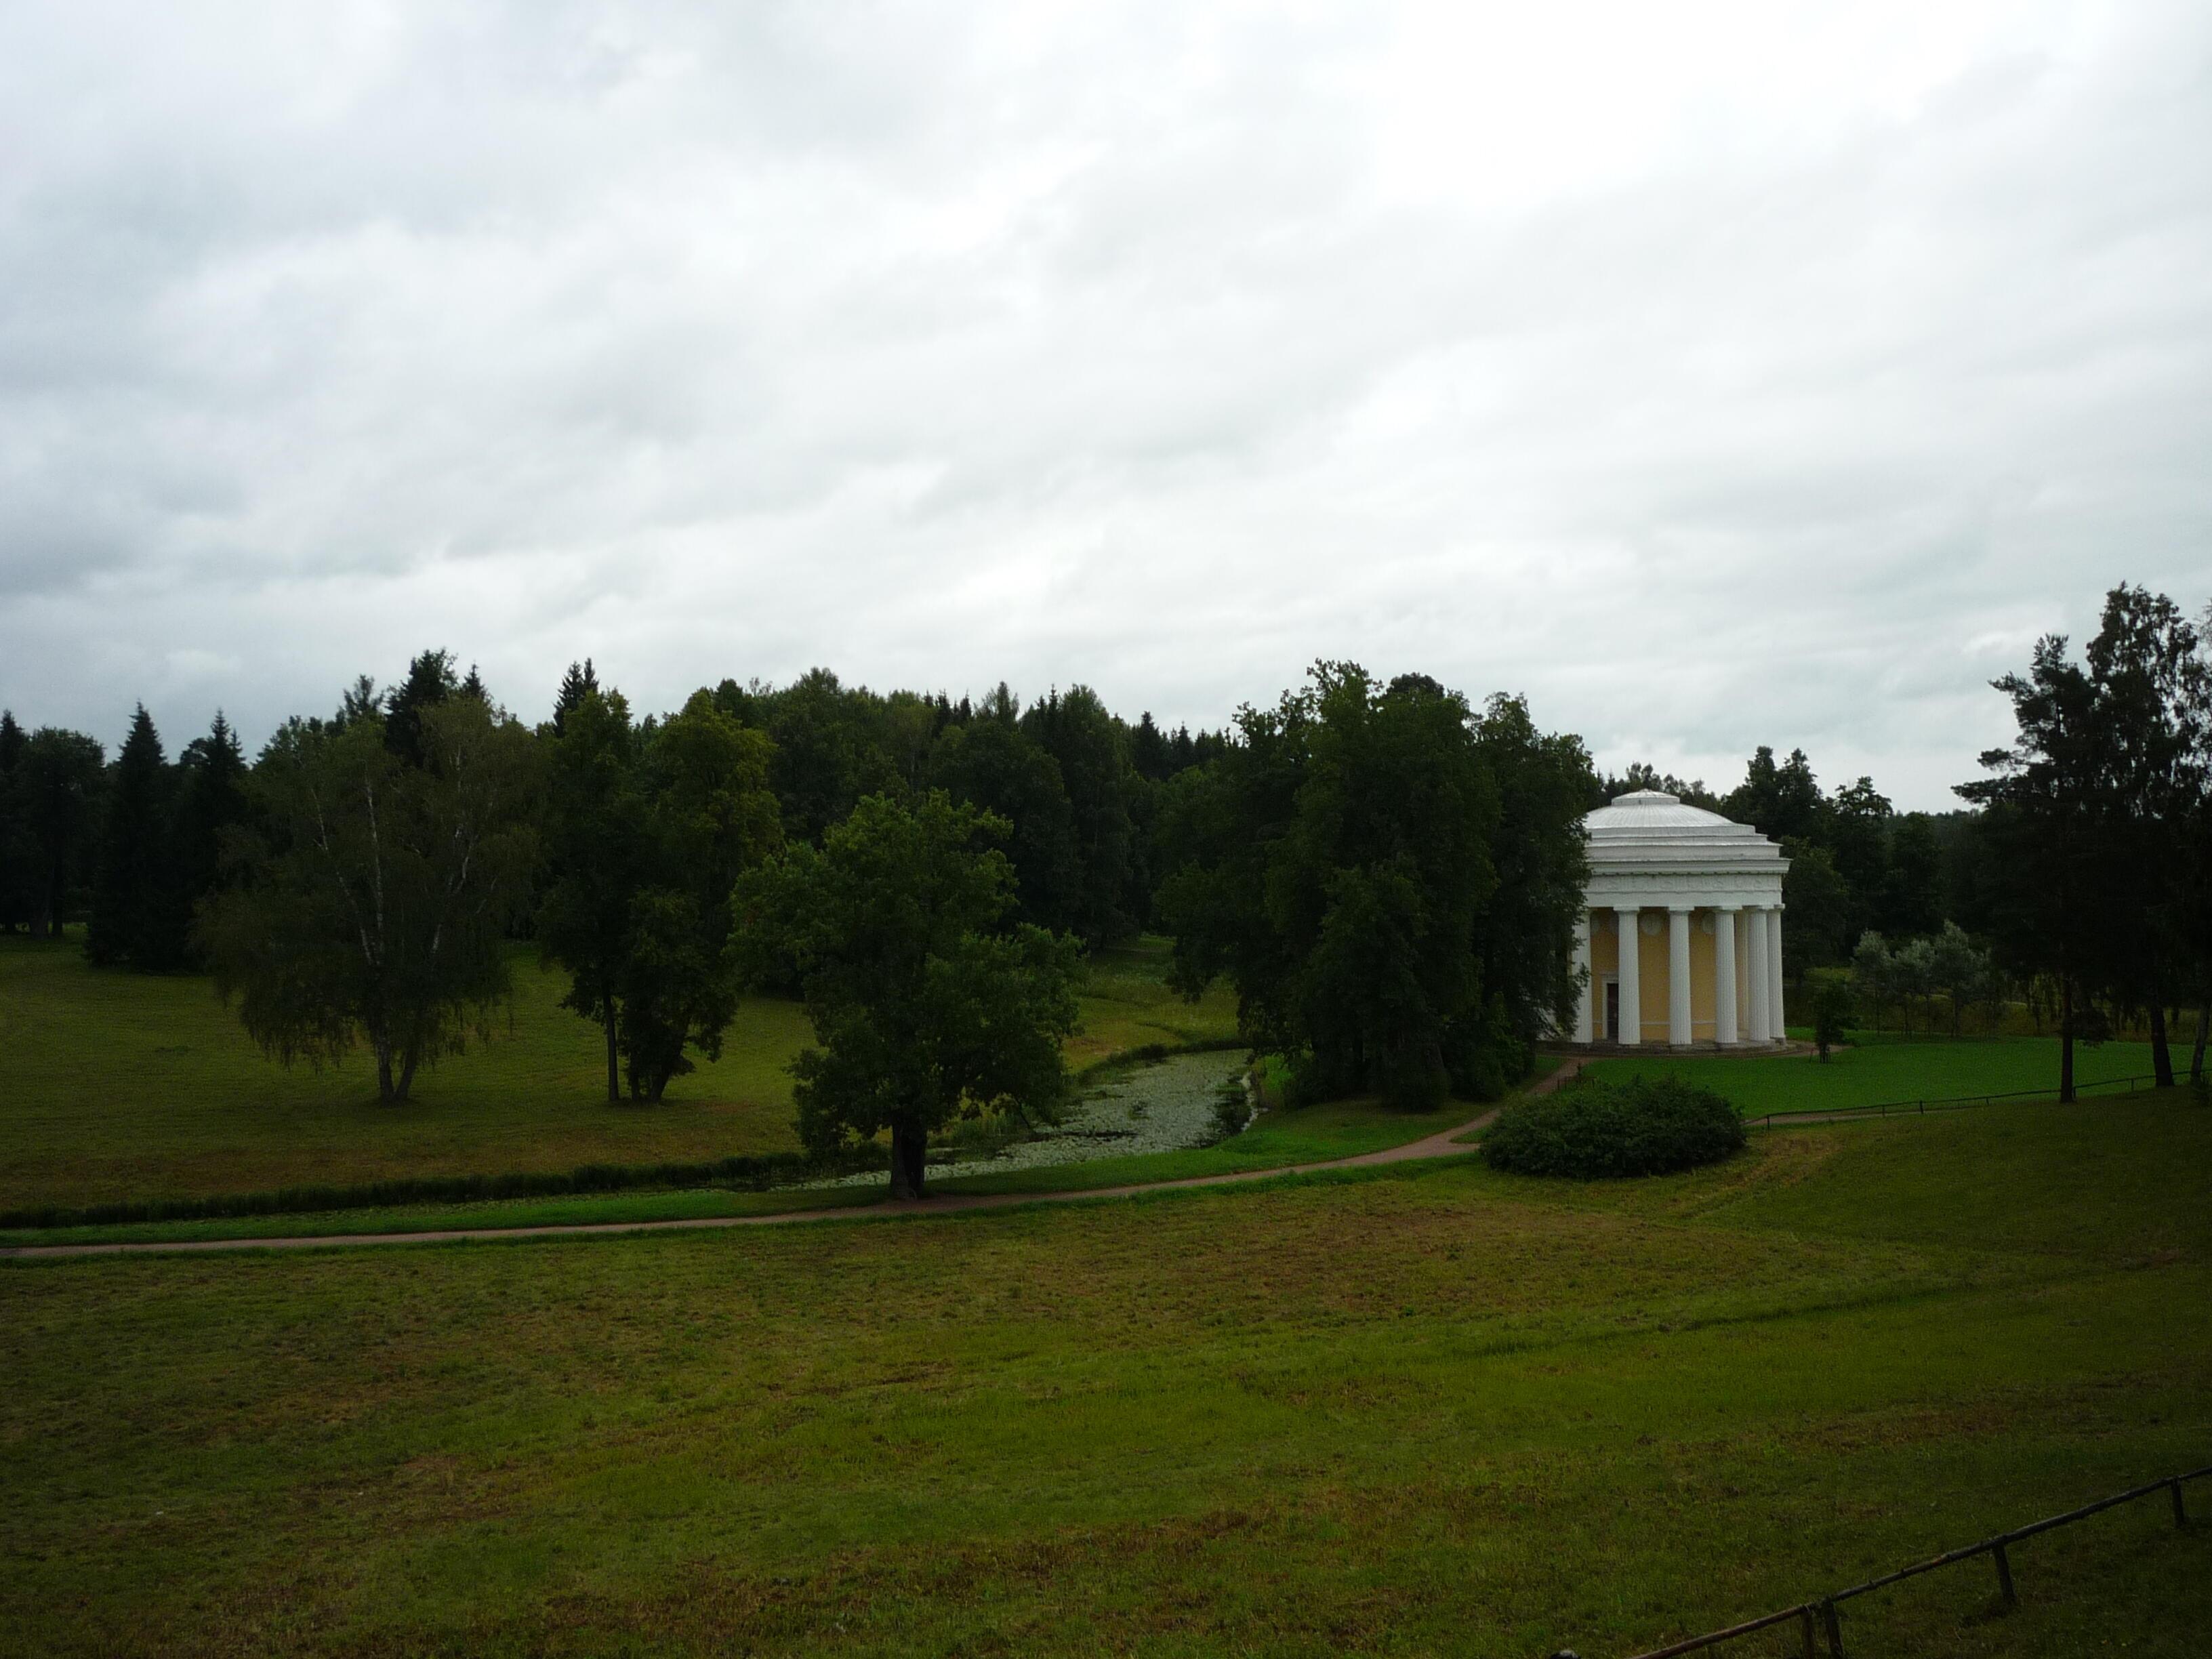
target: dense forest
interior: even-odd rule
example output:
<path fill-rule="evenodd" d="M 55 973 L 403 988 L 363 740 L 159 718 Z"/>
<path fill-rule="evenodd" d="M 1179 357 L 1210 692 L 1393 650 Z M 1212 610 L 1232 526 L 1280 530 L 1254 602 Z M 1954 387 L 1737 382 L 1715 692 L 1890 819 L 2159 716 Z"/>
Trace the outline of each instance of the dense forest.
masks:
<path fill-rule="evenodd" d="M 1255 1043 L 1290 1055 L 1312 1091 L 1374 1089 L 1402 1099 L 1497 1093 L 1571 1001 L 1565 949 L 1583 878 L 1579 815 L 1626 789 L 1656 786 L 1773 836 L 1790 856 L 1784 926 L 1794 994 L 1812 977 L 1849 981 L 1861 1021 L 1996 1019 L 2015 1008 L 2075 1039 L 2147 1027 L 2165 1072 L 2167 1023 L 2208 996 L 2211 707 L 2203 635 L 2167 599 L 2121 586 L 2079 663 L 2054 636 L 1996 688 L 2013 702 L 2021 735 L 1961 786 L 1959 811 L 1899 812 L 1869 776 L 1824 788 L 1804 752 L 1759 747 L 1725 793 L 1638 766 L 1601 777 L 1577 738 L 1541 732 L 1515 698 L 1476 705 L 1423 675 L 1377 683 L 1353 664 L 1318 664 L 1305 685 L 1214 732 L 1125 720 L 1080 684 L 1024 703 L 1004 684 L 984 699 L 851 687 L 820 668 L 782 686 L 726 679 L 672 712 L 639 714 L 585 661 L 567 671 L 542 721 L 526 726 L 445 651 L 425 651 L 389 689 L 360 678 L 330 713 L 289 719 L 251 762 L 222 716 L 172 758 L 143 705 L 112 759 L 89 736 L 0 714 L 0 930 L 55 937 L 76 925 L 94 963 L 147 971 L 210 969 L 271 1054 L 314 1060 L 369 1042 L 386 1092 L 404 1095 L 416 1066 L 465 1042 L 502 991 L 508 945 L 526 938 L 571 976 L 570 1006 L 605 1028 L 609 1091 L 650 1100 L 718 1042 L 743 981 L 797 992 L 796 962 L 730 948 L 740 880 L 785 848 L 823 847 L 866 800 L 967 809 L 962 831 L 1006 866 L 990 930 L 1033 929 L 1090 949 L 1152 929 L 1174 936 L 1178 980 L 1193 991 L 1226 975 Z"/>

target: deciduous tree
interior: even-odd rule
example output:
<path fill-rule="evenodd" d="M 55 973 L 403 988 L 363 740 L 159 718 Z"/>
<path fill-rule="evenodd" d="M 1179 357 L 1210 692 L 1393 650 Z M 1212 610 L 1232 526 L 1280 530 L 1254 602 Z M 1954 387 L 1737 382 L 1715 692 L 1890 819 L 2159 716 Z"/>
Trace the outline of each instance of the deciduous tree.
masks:
<path fill-rule="evenodd" d="M 104 748 L 82 732 L 42 726 L 27 738 L 16 769 L 15 792 L 21 830 L 33 863 L 26 879 L 33 934 L 58 939 L 82 897 L 92 872 L 104 784 Z"/>
<path fill-rule="evenodd" d="M 2075 1048 L 2077 1040 L 2098 1036 L 2099 1024 L 2087 998 L 2107 966 L 2111 937 L 2104 910 L 2106 851 L 2100 846 L 2096 823 L 2103 770 L 2095 686 L 2087 672 L 2068 659 L 2064 637 L 2048 635 L 2037 642 L 2027 674 L 2008 674 L 1992 683 L 2012 701 L 2018 734 L 2010 747 L 1984 752 L 1980 761 L 1991 775 L 1957 787 L 1957 793 L 1986 808 L 1979 827 L 1986 878 L 1984 922 L 2008 970 L 2022 979 L 2049 973 L 2057 988 L 2060 1038 L 2060 1099 L 2075 1100 Z"/>
<path fill-rule="evenodd" d="M 508 989 L 506 930 L 527 902 L 535 854 L 536 757 L 528 732 L 475 698 L 453 697 L 418 708 L 416 738 L 422 763 L 413 765 L 386 742 L 381 719 L 362 711 L 335 734 L 295 720 L 273 738 L 252 775 L 258 822 L 233 837 L 240 880 L 204 907 L 198 933 L 222 996 L 236 999 L 244 1026 L 265 1053 L 284 1062 L 335 1063 L 362 1043 L 374 1054 L 380 1100 L 407 1099 L 419 1066 L 460 1049 Z"/>
<path fill-rule="evenodd" d="M 769 782 L 772 746 L 763 732 L 745 727 L 702 689 L 669 720 L 635 726 L 621 694 L 591 687 L 565 710 L 562 732 L 548 735 L 550 775 L 547 831 L 551 875 L 538 919 L 543 951 L 571 975 L 564 1006 L 601 1024 L 605 1032 L 608 1099 L 619 1100 L 625 1076 L 632 1098 L 657 1103 L 672 1080 L 693 1070 L 690 1050 L 714 1058 L 737 1006 L 737 978 L 725 952 L 732 926 L 729 896 L 737 878 L 781 843 L 780 810 Z"/>
<path fill-rule="evenodd" d="M 799 1134 L 808 1146 L 825 1150 L 848 1139 L 890 1135 L 892 1195 L 915 1198 L 923 1192 L 927 1139 L 957 1116 L 1010 1111 L 1048 1120 L 1057 1113 L 1068 1085 L 1060 1043 L 1074 1029 L 1079 951 L 1073 939 L 1029 925 L 1006 926 L 1014 899 L 1013 868 L 993 845 L 1007 833 L 1004 822 L 933 792 L 911 808 L 882 795 L 867 797 L 816 847 L 800 843 L 739 880 L 732 951 L 756 974 L 778 961 L 795 961 L 818 1046 L 793 1062 Z"/>
<path fill-rule="evenodd" d="M 1240 712 L 1237 740 L 1204 769 L 1174 780 L 1163 795 L 1160 853 L 1175 866 L 1159 892 L 1159 912 L 1176 938 L 1176 981 L 1190 995 L 1224 974 L 1237 989 L 1241 1032 L 1256 1048 L 1290 1055 L 1299 1090 L 1312 1097 L 1374 1090 L 1407 1106 L 1431 1103 L 1447 1088 L 1490 1093 L 1526 1066 L 1526 1030 L 1564 1017 L 1572 997 L 1568 940 L 1579 900 L 1580 809 L 1593 784 L 1577 744 L 1538 737 L 1517 703 L 1496 702 L 1479 721 L 1462 697 L 1423 676 L 1404 676 L 1382 688 L 1355 665 L 1323 663 L 1275 708 Z M 1501 894 L 1502 869 L 1527 890 Z"/>

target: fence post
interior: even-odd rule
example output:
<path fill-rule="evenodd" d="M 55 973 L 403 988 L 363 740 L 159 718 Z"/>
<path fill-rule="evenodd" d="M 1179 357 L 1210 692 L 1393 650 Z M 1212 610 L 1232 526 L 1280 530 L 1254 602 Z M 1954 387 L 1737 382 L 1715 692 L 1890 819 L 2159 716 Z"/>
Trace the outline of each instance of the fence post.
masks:
<path fill-rule="evenodd" d="M 1814 1609 L 1811 1604 L 1804 1604 L 1798 1609 L 1802 1638 L 1803 1659 L 1819 1659 L 1816 1644 L 1816 1632 Z"/>
<path fill-rule="evenodd" d="M 1821 1613 L 1829 1649 L 1829 1659 L 1846 1659 L 1838 1613 L 1833 1600 L 1821 1603 Z"/>
<path fill-rule="evenodd" d="M 2008 1607 L 2016 1607 L 2017 1598 L 2010 1570 L 2005 1545 L 2001 1541 L 1995 1545 L 1992 1552 L 1997 1574 L 2002 1600 Z"/>
<path fill-rule="evenodd" d="M 2169 1483 L 2174 1522 L 2178 1529 L 2185 1528 L 2188 1523 L 2181 1480 L 2178 1477 Z"/>

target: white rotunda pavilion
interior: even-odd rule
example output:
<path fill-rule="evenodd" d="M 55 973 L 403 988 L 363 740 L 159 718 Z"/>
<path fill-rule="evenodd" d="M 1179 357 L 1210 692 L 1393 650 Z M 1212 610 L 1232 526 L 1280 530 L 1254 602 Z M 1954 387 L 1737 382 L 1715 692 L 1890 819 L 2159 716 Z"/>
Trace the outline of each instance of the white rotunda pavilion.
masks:
<path fill-rule="evenodd" d="M 1574 1037 L 1577 1043 L 1771 1045 L 1783 1042 L 1782 881 L 1790 863 L 1774 842 L 1751 828 L 1683 803 L 1668 793 L 1644 790 L 1620 796 L 1584 819 L 1591 874 L 1575 941 L 1576 963 L 1588 970 L 1588 986 L 1578 1006 Z"/>

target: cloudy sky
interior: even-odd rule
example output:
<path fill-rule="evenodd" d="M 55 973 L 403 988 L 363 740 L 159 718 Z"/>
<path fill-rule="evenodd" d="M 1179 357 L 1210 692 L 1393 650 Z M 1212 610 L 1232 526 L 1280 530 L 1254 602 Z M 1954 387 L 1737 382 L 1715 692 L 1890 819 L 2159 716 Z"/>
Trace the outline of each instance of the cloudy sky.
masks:
<path fill-rule="evenodd" d="M 782 679 L 818 663 L 878 688 L 1094 684 L 1116 708 L 1213 725 L 1330 655 L 1528 698 L 1614 768 L 1639 757 L 1724 784 L 1755 743 L 1805 746 L 1828 781 L 1869 770 L 1903 805 L 1938 805 L 2009 722 L 1987 684 L 2047 629 L 2081 633 L 2117 580 L 2212 599 L 2212 9 L 2195 3 L 1408 4 L 594 3 L 0 3 L 0 704 L 113 740 L 142 697 L 174 747 L 223 706 L 256 744 L 283 712 L 327 708 L 356 672 L 395 678 L 413 649 L 446 644 L 532 719 L 573 657 L 657 707 L 725 675 Z"/>

